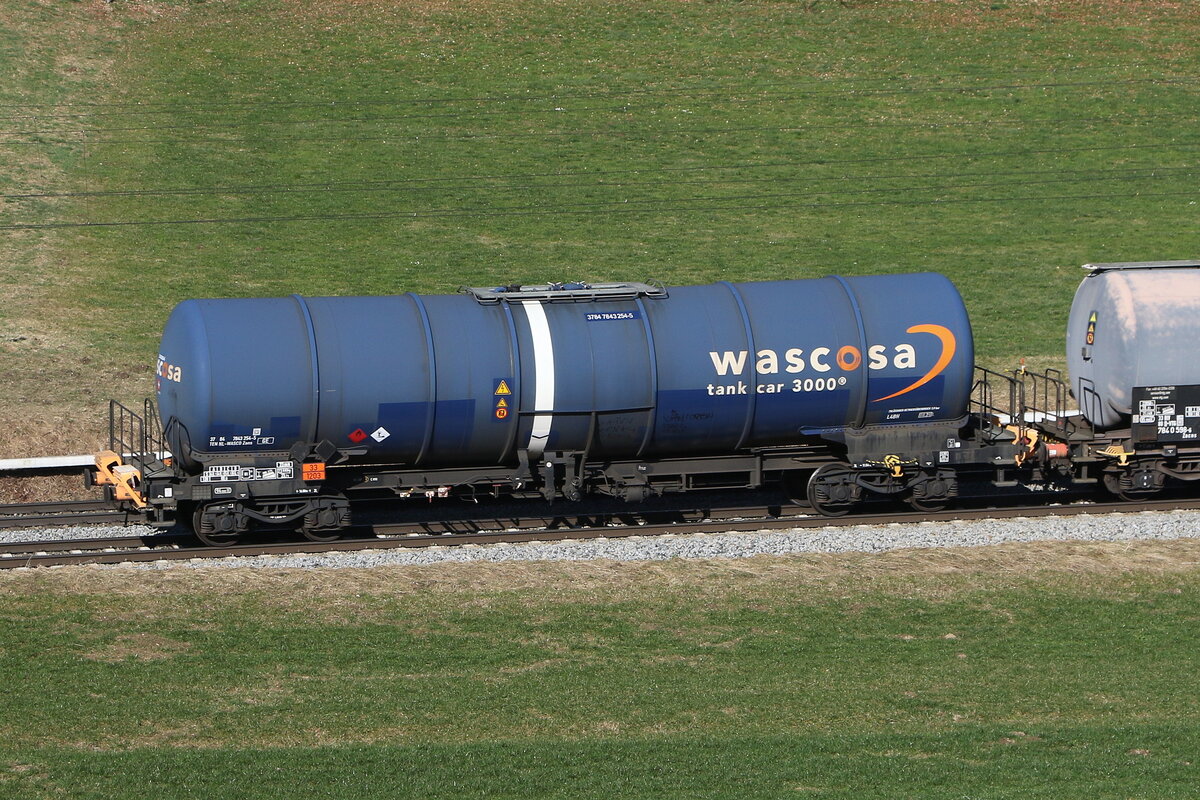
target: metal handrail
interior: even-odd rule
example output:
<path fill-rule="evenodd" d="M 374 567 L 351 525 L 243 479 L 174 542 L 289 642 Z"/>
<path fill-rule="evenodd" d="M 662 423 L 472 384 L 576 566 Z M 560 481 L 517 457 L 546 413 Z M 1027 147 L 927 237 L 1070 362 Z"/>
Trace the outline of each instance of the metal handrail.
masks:
<path fill-rule="evenodd" d="M 156 407 L 152 400 L 146 399 L 140 414 L 115 400 L 110 400 L 109 411 L 109 447 L 113 452 L 118 453 L 143 470 L 155 462 L 161 462 L 166 452 L 162 431 Z"/>
<path fill-rule="evenodd" d="M 1038 421 L 1041 428 L 1050 430 L 1060 436 L 1067 437 L 1077 432 L 1079 425 L 1066 411 L 1071 392 L 1060 369 L 1048 368 L 1041 373 L 1028 372 L 1018 369 L 1018 374 L 1021 379 L 1022 401 L 1022 420 Z"/>
<path fill-rule="evenodd" d="M 1019 383 L 1010 375 L 990 370 L 980 366 L 975 366 L 975 381 L 972 387 L 968 409 L 973 413 L 1001 418 L 1005 417 L 1014 418 L 1018 416 L 1021 400 Z M 999 403 L 1005 401 L 1006 405 L 1002 407 Z M 1002 387 L 997 391 L 996 383 Z M 1001 396 L 997 397 L 998 392 Z"/>

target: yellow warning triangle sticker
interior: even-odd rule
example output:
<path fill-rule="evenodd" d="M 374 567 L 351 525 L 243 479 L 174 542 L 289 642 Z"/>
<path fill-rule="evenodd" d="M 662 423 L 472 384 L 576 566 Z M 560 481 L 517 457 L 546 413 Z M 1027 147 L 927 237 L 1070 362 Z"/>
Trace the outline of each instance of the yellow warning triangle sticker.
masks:
<path fill-rule="evenodd" d="M 496 408 L 505 408 L 509 405 L 502 397 L 497 403 Z"/>
<path fill-rule="evenodd" d="M 511 395 L 511 391 L 506 382 L 507 381 L 501 380 L 499 384 L 494 393 L 496 395 Z"/>

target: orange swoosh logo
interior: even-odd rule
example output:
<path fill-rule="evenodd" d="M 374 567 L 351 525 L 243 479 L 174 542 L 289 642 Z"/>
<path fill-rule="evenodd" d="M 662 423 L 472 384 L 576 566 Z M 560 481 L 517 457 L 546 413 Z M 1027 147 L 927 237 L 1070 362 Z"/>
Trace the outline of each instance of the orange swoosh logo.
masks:
<path fill-rule="evenodd" d="M 927 333 L 938 337 L 942 346 L 942 352 L 936 363 L 924 376 L 905 388 L 892 394 L 876 399 L 873 403 L 888 400 L 912 391 L 924 385 L 941 373 L 951 361 L 956 351 L 956 340 L 952 332 L 944 326 L 930 324 L 914 325 L 907 329 L 906 333 Z"/>

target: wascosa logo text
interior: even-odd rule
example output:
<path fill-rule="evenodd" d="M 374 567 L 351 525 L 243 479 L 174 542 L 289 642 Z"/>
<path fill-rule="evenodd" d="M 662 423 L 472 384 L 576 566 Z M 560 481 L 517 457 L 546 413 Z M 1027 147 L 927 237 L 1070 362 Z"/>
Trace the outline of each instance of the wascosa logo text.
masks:
<path fill-rule="evenodd" d="M 826 347 L 818 347 L 806 352 L 803 348 L 790 348 L 780 353 L 772 349 L 762 349 L 755 352 L 754 370 L 758 375 L 801 374 L 806 372 L 829 373 L 835 370 L 851 373 L 864 365 L 863 353 L 854 345 L 845 345 L 836 350 Z M 872 401 L 877 402 L 891 399 L 917 389 L 942 373 L 952 360 L 956 350 L 955 335 L 943 325 L 919 324 L 908 328 L 906 332 L 912 334 L 927 334 L 936 338 L 941 348 L 938 357 L 929 370 L 911 384 L 896 392 Z M 909 343 L 900 343 L 890 347 L 878 344 L 867 347 L 865 365 L 870 370 L 896 369 L 913 370 L 918 368 L 917 347 Z M 741 376 L 746 372 L 749 360 L 749 350 L 708 352 L 718 377 Z M 845 385 L 844 379 L 820 381 L 823 386 Z M 710 388 L 710 394 L 746 394 L 745 388 L 728 392 L 714 391 Z M 808 382 L 794 381 L 793 391 L 802 391 Z M 764 393 L 785 391 L 783 384 Z"/>
<path fill-rule="evenodd" d="M 165 360 L 164 356 L 160 354 L 157 361 L 156 374 L 158 378 L 179 383 L 182 378 L 182 371 L 180 366 L 176 365 L 172 365 Z"/>

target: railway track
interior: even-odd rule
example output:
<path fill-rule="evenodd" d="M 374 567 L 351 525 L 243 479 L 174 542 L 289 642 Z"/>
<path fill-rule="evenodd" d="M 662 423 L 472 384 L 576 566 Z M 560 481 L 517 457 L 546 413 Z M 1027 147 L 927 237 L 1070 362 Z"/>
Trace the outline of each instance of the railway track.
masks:
<path fill-rule="evenodd" d="M 788 506 L 737 507 L 652 515 L 645 520 L 628 513 L 576 516 L 527 516 L 520 518 L 500 518 L 493 516 L 435 522 L 377 523 L 356 527 L 347 537 L 331 542 L 318 542 L 270 539 L 220 548 L 200 546 L 190 535 L 171 532 L 142 536 L 45 541 L 29 541 L 0 544 L 0 569 L 45 566 L 100 564 L 349 551 L 554 541 L 641 536 L 792 529 L 946 521 L 1200 509 L 1200 498 L 1124 502 L 1097 502 L 1056 505 L 959 508 L 937 512 L 889 511 L 838 518 L 804 515 L 801 508 Z M 651 521 L 655 517 L 674 516 L 668 521 Z"/>
<path fill-rule="evenodd" d="M 96 500 L 45 502 L 0 505 L 0 529 L 105 524 L 124 524 L 130 521 L 130 515 L 125 512 L 117 511 L 107 502 Z"/>

